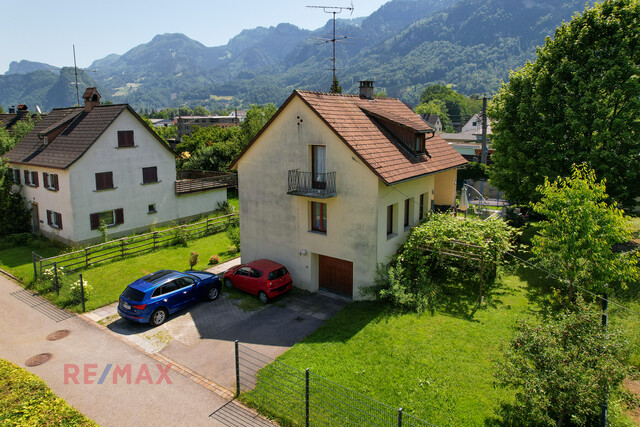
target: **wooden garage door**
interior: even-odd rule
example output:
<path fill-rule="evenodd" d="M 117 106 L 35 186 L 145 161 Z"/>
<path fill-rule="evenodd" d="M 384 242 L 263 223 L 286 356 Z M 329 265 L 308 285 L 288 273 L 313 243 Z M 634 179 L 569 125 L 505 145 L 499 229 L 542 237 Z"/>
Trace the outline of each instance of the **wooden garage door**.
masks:
<path fill-rule="evenodd" d="M 319 255 L 319 286 L 330 291 L 346 295 L 352 297 L 353 279 L 353 264 L 352 262 L 326 256 Z"/>

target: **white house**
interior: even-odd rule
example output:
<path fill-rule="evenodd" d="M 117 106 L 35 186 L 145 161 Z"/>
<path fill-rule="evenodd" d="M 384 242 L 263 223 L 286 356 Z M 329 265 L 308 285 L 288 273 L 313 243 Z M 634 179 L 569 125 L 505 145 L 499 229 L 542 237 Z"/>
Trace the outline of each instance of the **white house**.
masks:
<path fill-rule="evenodd" d="M 84 93 L 85 107 L 54 109 L 36 125 L 33 131 L 26 136 L 9 152 L 3 156 L 13 170 L 14 182 L 19 185 L 21 193 L 31 210 L 34 231 L 63 242 L 84 242 L 99 239 L 98 228 L 102 220 L 107 226 L 109 236 L 115 237 L 146 229 L 150 226 L 188 218 L 213 211 L 218 208 L 218 202 L 226 201 L 226 188 L 204 188 L 210 191 L 190 192 L 184 181 L 176 181 L 175 154 L 128 105 L 100 105 L 100 96 L 95 88 L 88 88 Z"/>
<path fill-rule="evenodd" d="M 242 252 L 243 263 L 260 258 L 268 258 L 281 263 L 291 272 L 295 286 L 314 292 L 320 287 L 358 299 L 364 298 L 360 290 L 373 284 L 378 263 L 386 263 L 414 226 L 436 205 L 452 206 L 455 202 L 457 168 L 467 161 L 434 132 L 432 128 L 398 99 L 373 98 L 373 81 L 361 82 L 361 96 L 294 91 L 270 121 L 232 164 L 238 171 Z"/>

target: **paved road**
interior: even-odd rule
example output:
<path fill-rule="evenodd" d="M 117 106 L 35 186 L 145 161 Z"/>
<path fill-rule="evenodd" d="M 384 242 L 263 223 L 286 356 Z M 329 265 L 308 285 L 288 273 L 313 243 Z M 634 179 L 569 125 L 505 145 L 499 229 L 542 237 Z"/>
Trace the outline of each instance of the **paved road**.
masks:
<path fill-rule="evenodd" d="M 255 425 L 264 423 L 222 397 L 173 370 L 168 370 L 166 376 L 172 384 L 163 379 L 161 384 L 150 384 L 143 367 L 148 367 L 151 381 L 157 382 L 162 375 L 155 360 L 78 317 L 61 316 L 59 311 L 36 299 L 6 277 L 0 275 L 0 357 L 23 367 L 27 359 L 41 353 L 51 353 L 54 357 L 44 364 L 28 369 L 40 377 L 60 396 L 83 413 L 103 426 L 117 426 L 141 423 L 148 425 L 240 425 Z M 115 385 L 112 370 L 117 366 L 124 370 L 129 364 L 133 375 L 129 385 L 121 376 Z M 46 341 L 47 335 L 59 330 L 69 330 L 71 335 L 56 341 Z M 68 378 L 65 385 L 65 363 L 70 373 L 77 365 L 80 371 L 77 377 L 79 384 Z M 98 383 L 108 364 L 113 365 L 102 384 Z M 85 368 L 96 376 L 86 378 L 83 374 Z M 215 411 L 228 417 L 210 418 Z M 140 375 L 140 383 L 134 384 Z"/>

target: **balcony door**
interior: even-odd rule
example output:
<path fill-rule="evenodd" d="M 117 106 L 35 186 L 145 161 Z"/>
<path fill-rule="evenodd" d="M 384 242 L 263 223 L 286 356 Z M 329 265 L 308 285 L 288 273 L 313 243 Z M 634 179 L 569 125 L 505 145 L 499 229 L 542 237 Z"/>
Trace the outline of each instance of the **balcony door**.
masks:
<path fill-rule="evenodd" d="M 322 145 L 312 145 L 312 187 L 315 189 L 326 189 L 326 147 Z"/>

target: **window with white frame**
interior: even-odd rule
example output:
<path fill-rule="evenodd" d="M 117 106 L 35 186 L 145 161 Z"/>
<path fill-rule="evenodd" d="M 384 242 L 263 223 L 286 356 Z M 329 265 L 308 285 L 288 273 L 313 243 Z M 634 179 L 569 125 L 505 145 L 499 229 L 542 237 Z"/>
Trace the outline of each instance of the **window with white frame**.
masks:
<path fill-rule="evenodd" d="M 59 184 L 58 175 L 56 174 L 50 174 L 46 172 L 42 172 L 43 178 L 43 184 L 44 188 L 45 188 L 52 191 L 58 191 L 59 189 Z"/>
<path fill-rule="evenodd" d="M 49 210 L 46 210 L 47 219 L 47 223 L 50 227 L 62 230 L 63 229 L 62 222 L 62 216 L 60 213 Z"/>
<path fill-rule="evenodd" d="M 314 231 L 324 233 L 326 234 L 327 230 L 327 203 L 311 202 L 311 229 Z"/>
<path fill-rule="evenodd" d="M 124 223 L 124 217 L 123 208 L 118 208 L 120 209 L 109 210 L 90 214 L 91 230 L 98 229 L 102 223 L 108 227 L 109 227 L 118 225 Z"/>

